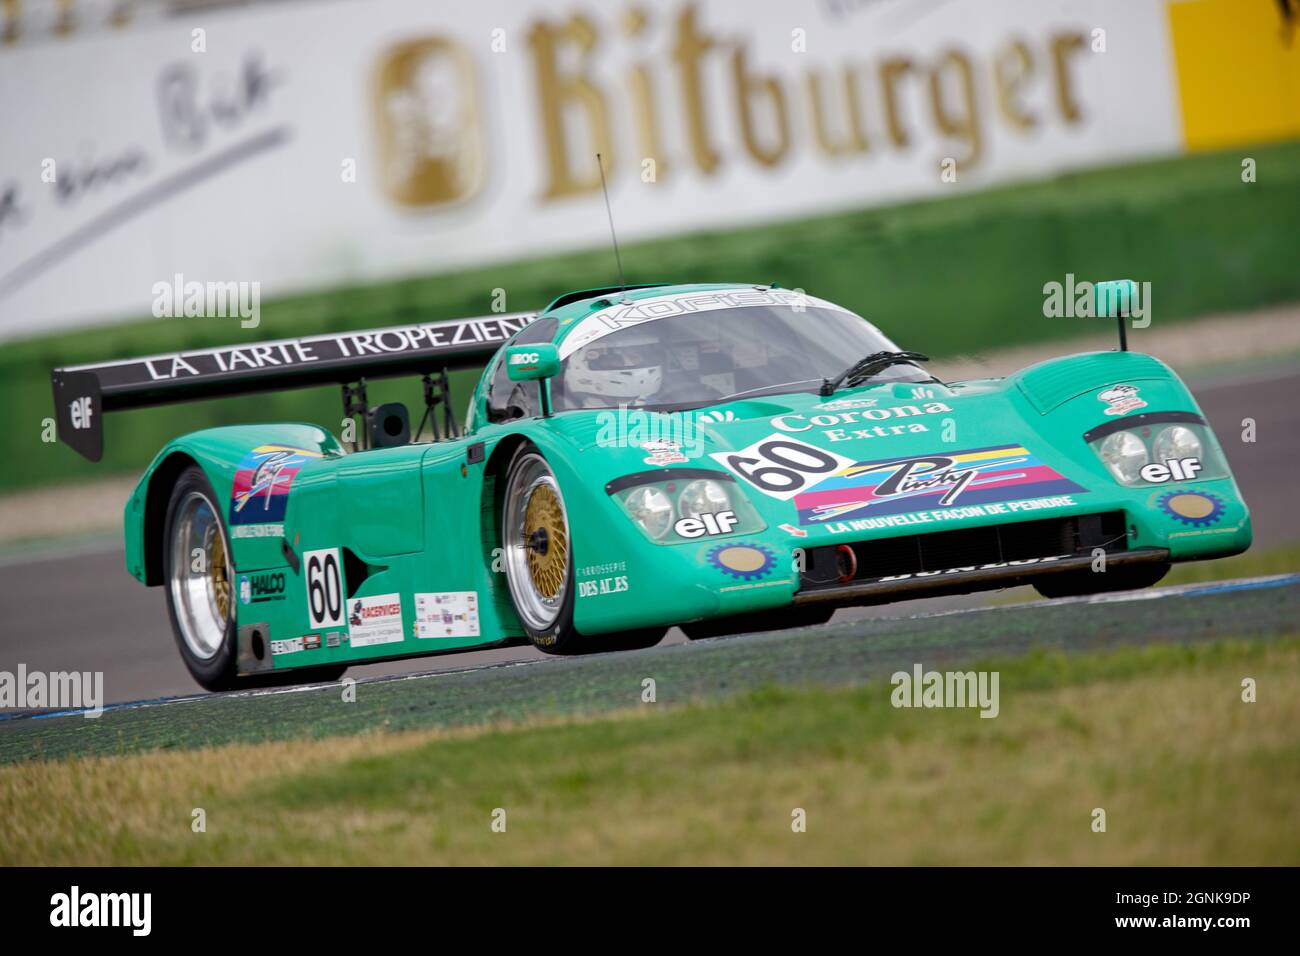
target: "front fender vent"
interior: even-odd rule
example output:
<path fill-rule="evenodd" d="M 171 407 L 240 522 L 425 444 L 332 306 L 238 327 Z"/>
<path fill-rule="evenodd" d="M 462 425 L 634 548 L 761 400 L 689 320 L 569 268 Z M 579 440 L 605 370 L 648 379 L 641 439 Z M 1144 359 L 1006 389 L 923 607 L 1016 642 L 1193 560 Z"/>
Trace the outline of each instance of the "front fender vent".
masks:
<path fill-rule="evenodd" d="M 1052 360 L 1032 367 L 1022 372 L 1017 383 L 1021 392 L 1038 412 L 1044 415 L 1073 398 L 1109 385 L 1146 379 L 1170 379 L 1171 373 L 1163 363 L 1148 355 L 1132 352 L 1104 352 L 1087 354 Z"/>

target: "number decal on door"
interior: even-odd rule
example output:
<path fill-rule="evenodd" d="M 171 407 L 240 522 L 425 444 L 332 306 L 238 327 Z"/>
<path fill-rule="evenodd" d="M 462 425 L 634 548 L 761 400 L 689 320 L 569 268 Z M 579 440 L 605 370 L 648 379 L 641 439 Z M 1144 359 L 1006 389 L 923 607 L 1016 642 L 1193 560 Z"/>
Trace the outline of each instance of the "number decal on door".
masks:
<path fill-rule="evenodd" d="M 853 460 L 786 435 L 773 434 L 743 449 L 733 452 L 711 454 L 714 459 L 763 493 L 780 500 L 788 500 L 825 478 L 853 464 Z"/>
<path fill-rule="evenodd" d="M 342 626 L 344 622 L 343 584 L 338 549 L 324 549 L 305 552 L 303 556 L 309 624 L 311 630 Z"/>

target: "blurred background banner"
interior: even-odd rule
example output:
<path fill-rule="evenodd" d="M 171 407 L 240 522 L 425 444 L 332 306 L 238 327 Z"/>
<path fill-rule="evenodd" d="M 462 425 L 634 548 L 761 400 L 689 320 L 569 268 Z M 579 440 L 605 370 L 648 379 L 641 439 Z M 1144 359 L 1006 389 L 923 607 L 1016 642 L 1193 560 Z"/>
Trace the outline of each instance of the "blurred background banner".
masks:
<path fill-rule="evenodd" d="M 601 245 L 608 237 L 594 153 L 603 154 L 619 231 L 626 241 L 810 217 L 1195 150 L 1295 137 L 1300 131 L 1295 42 L 1285 3 L 1220 0 L 1007 0 L 730 0 L 606 3 L 380 0 L 220 3 L 3 0 L 0 60 L 0 338 L 24 337 L 75 326 L 150 317 L 161 282 L 257 281 L 263 298 L 423 275 Z"/>
<path fill-rule="evenodd" d="M 297 420 L 338 428 L 338 395 L 325 388 L 146 409 L 111 427 L 104 461 L 95 467 L 53 439 L 50 369 L 138 356 L 541 308 L 558 294 L 617 281 L 595 154 L 603 156 L 628 282 L 770 282 L 832 300 L 874 321 L 898 343 L 933 354 L 941 371 L 970 376 L 972 366 L 941 363 L 1019 348 L 1023 365 L 1099 332 L 1095 321 L 1051 314 L 1043 302 L 1051 286 L 1123 276 L 1150 285 L 1154 322 L 1133 347 L 1180 341 L 1178 322 L 1218 314 L 1212 349 L 1204 333 L 1186 340 L 1187 351 L 1222 352 L 1224 342 L 1288 353 L 1276 330 L 1243 332 L 1243 312 L 1300 301 L 1294 242 L 1300 228 L 1300 11 L 1288 0 L 481 0 L 0 0 L 0 407 L 17 410 L 15 427 L 0 430 L 0 493 L 139 471 L 173 435 L 237 421 Z M 376 382 L 374 400 L 419 402 L 418 382 Z M 452 373 L 458 411 L 477 372 Z"/>

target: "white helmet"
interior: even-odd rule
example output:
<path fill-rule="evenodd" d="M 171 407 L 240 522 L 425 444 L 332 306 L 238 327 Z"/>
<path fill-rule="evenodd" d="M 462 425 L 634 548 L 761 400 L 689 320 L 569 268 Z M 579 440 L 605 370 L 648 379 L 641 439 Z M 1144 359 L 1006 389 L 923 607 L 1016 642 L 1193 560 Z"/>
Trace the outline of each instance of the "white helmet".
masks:
<path fill-rule="evenodd" d="M 664 350 L 658 337 L 643 329 L 629 329 L 602 338 L 577 351 L 569 358 L 565 375 L 566 389 L 572 392 L 593 395 L 606 400 L 645 401 L 657 394 L 663 382 Z"/>

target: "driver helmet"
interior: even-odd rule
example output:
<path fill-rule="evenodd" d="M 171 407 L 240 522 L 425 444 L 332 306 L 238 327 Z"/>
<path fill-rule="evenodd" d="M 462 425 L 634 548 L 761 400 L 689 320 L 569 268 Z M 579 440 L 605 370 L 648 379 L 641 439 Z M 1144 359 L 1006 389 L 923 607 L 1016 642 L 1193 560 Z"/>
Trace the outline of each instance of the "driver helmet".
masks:
<path fill-rule="evenodd" d="M 646 329 L 628 329 L 602 338 L 577 351 L 569 360 L 565 377 L 566 387 L 576 393 L 594 396 L 605 401 L 644 402 L 656 395 L 662 388 L 665 358 L 665 350 L 657 335 Z"/>

